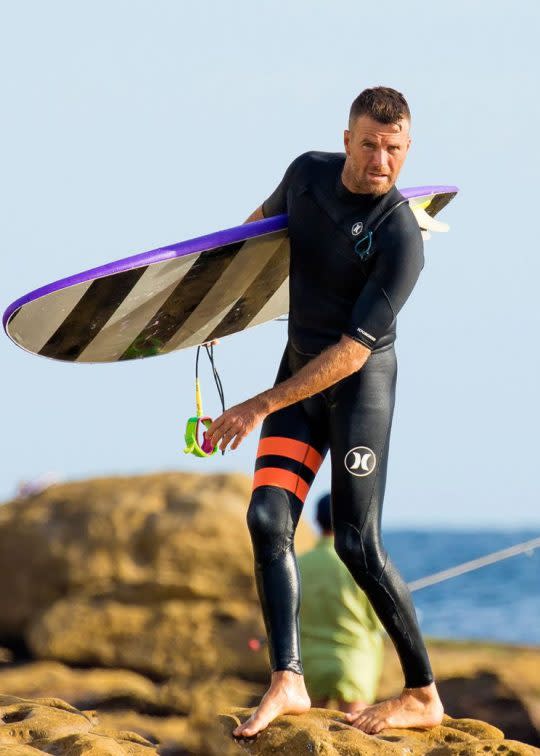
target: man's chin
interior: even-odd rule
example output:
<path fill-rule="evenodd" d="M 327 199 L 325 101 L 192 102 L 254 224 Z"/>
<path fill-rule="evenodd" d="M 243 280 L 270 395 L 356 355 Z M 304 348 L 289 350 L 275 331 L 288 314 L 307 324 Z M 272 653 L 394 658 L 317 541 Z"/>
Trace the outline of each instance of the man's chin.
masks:
<path fill-rule="evenodd" d="M 393 184 L 390 179 L 385 179 L 384 181 L 369 179 L 371 178 L 366 178 L 359 183 L 359 191 L 362 193 L 378 196 L 385 194 L 392 188 Z"/>
<path fill-rule="evenodd" d="M 369 193 L 373 195 L 374 196 L 381 196 L 385 194 L 389 191 L 391 187 L 389 186 L 383 188 L 381 187 L 377 187 L 372 189 Z"/>
<path fill-rule="evenodd" d="M 385 181 L 369 180 L 365 183 L 369 186 L 368 193 L 378 196 L 386 193 L 392 188 L 392 184 L 390 180 L 386 179 Z"/>

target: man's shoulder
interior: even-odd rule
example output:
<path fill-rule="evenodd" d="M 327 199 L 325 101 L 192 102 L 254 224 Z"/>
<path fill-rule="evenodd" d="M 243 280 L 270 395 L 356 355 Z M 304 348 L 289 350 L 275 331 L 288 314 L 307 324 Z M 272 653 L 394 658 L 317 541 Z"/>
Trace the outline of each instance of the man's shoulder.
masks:
<path fill-rule="evenodd" d="M 339 162 L 343 162 L 345 158 L 345 154 L 340 152 L 332 152 L 316 151 L 312 150 L 305 153 L 300 157 L 305 157 L 307 161 L 308 159 L 315 163 L 322 164 L 334 163 Z"/>
<path fill-rule="evenodd" d="M 385 196 L 384 209 L 390 209 L 392 206 L 397 205 L 391 212 L 388 218 L 381 226 L 381 231 L 385 234 L 389 234 L 393 236 L 402 234 L 418 236 L 421 242 L 421 235 L 419 226 L 415 216 L 411 209 L 409 203 L 395 186 Z"/>
<path fill-rule="evenodd" d="M 294 168 L 295 173 L 302 174 L 316 173 L 324 169 L 329 166 L 333 166 L 343 162 L 345 158 L 344 153 L 336 153 L 311 150 L 301 154 L 291 163 L 291 168 Z"/>

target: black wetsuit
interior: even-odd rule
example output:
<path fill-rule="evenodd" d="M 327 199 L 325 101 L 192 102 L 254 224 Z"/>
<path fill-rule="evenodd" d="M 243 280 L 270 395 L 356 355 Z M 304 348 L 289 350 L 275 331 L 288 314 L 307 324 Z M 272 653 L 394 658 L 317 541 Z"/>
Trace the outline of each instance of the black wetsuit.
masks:
<path fill-rule="evenodd" d="M 254 550 L 256 579 L 268 635 L 272 669 L 302 672 L 298 627 L 300 588 L 293 543 L 294 534 L 310 485 L 329 448 L 332 466 L 332 514 L 336 550 L 368 597 L 395 646 L 401 662 L 407 688 L 427 685 L 434 680 L 408 588 L 391 562 L 381 541 L 380 526 L 396 380 L 396 361 L 393 347 L 396 316 L 411 292 L 423 265 L 423 247 L 420 229 L 407 203 L 395 187 L 383 196 L 353 194 L 340 181 L 345 155 L 313 152 L 297 157 L 272 195 L 262 204 L 265 217 L 288 212 L 291 247 L 289 337 L 275 383 L 286 380 L 329 345 L 337 343 L 344 333 L 373 350 L 363 368 L 316 395 L 269 415 L 262 426 L 248 520 Z"/>

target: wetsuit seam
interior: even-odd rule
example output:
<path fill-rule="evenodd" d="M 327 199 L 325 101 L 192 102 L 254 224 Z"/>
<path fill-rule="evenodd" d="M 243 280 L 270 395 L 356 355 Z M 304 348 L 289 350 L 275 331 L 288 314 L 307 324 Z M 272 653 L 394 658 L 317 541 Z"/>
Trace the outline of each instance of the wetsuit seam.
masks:
<path fill-rule="evenodd" d="M 403 618 L 399 608 L 392 596 L 380 579 L 376 581 L 381 589 L 382 589 L 388 598 L 393 607 L 396 614 L 399 618 L 402 628 L 402 632 L 404 637 L 406 637 L 410 645 L 414 645 L 411 637 L 407 629 L 407 625 Z M 384 569 L 380 576 L 381 580 L 384 573 Z M 386 568 L 386 566 L 386 559 L 385 564 Z M 387 557 L 388 560 L 388 554 Z"/>
<path fill-rule="evenodd" d="M 373 499 L 380 473 L 380 466 L 379 466 L 373 481 L 372 488 L 370 494 L 369 504 L 361 527 L 360 532 L 362 547 L 363 549 L 363 532 L 366 525 L 369 513 L 373 504 Z M 391 427 L 391 422 L 389 422 L 386 430 L 384 439 L 383 444 L 381 448 L 381 452 L 380 457 L 382 457 L 382 451 L 386 449 Z M 384 567 L 383 570 L 384 573 Z"/>
<path fill-rule="evenodd" d="M 402 627 L 403 636 L 407 638 L 408 642 L 412 645 L 413 643 L 412 639 L 407 629 L 406 623 L 403 618 L 398 606 L 382 581 L 388 559 L 388 555 L 387 552 L 384 566 L 378 578 L 375 578 L 369 571 L 366 558 L 362 533 L 363 526 L 361 532 L 351 523 L 345 523 L 359 534 L 363 557 L 366 568 L 366 573 L 367 577 L 375 581 L 379 587 L 385 594 L 392 605 L 396 614 L 398 617 Z M 368 507 L 368 513 L 371 506 L 371 501 Z"/>
<path fill-rule="evenodd" d="M 370 495 L 368 507 L 366 513 L 360 529 L 360 535 L 362 536 L 363 531 L 365 527 L 369 513 L 373 503 L 373 499 L 376 487 L 377 482 L 379 478 L 380 465 L 375 474 Z M 386 447 L 390 431 L 391 424 L 389 423 L 386 431 L 383 444 L 381 447 L 383 451 Z"/>
<path fill-rule="evenodd" d="M 345 334 L 350 338 L 351 338 L 357 342 L 360 343 L 367 348 L 370 352 L 373 351 L 373 344 L 365 343 L 368 341 L 356 335 L 353 335 L 349 333 Z"/>
<path fill-rule="evenodd" d="M 287 552 L 292 549 L 293 543 L 293 539 L 289 543 L 284 546 L 279 547 L 267 560 L 260 561 L 256 559 L 255 561 L 258 568 L 260 569 L 264 566 L 271 565 L 283 556 Z"/>
<path fill-rule="evenodd" d="M 388 559 L 388 554 L 386 551 L 385 558 L 385 562 L 380 574 L 377 578 L 373 577 L 375 581 L 388 598 L 393 607 L 396 614 L 399 618 L 403 631 L 404 636 L 406 636 L 410 644 L 412 644 L 412 639 L 407 630 L 406 624 L 397 604 L 396 603 L 393 597 L 382 582 Z M 372 500 L 371 498 L 361 530 L 359 532 L 363 558 L 367 568 L 367 563 L 364 546 L 363 532 L 369 511 L 372 505 Z M 366 570 L 368 577 L 371 577 L 369 569 Z M 349 525 L 355 529 L 353 524 L 349 523 Z"/>
<path fill-rule="evenodd" d="M 381 583 L 383 576 L 385 572 L 388 559 L 388 554 L 386 551 L 385 557 L 385 561 L 383 567 L 379 576 L 377 580 L 378 584 L 382 587 L 382 583 Z"/>
<path fill-rule="evenodd" d="M 393 342 L 389 344 L 378 348 L 374 348 L 372 351 L 372 354 L 380 354 L 390 349 L 394 348 L 395 344 Z"/>
<path fill-rule="evenodd" d="M 402 616 L 398 606 L 389 592 L 381 581 L 383 577 L 388 559 L 388 554 L 386 551 L 386 557 L 384 566 L 376 581 L 379 586 L 385 593 L 389 599 L 399 619 L 403 629 L 403 633 L 407 638 L 410 644 L 412 639 L 407 629 L 407 626 Z M 380 471 L 379 467 L 373 483 L 369 504 L 360 532 L 360 536 L 363 555 L 365 560 L 363 533 L 373 502 L 375 487 L 379 477 Z M 385 435 L 382 450 L 386 449 L 391 429 L 391 422 L 389 422 Z"/>
<path fill-rule="evenodd" d="M 306 443 L 306 447 L 302 461 L 298 460 L 297 471 L 297 482 L 295 492 L 297 491 L 301 476 L 299 474 L 301 466 L 308 467 L 305 463 L 310 449 L 310 445 Z M 302 477 L 303 482 L 309 486 Z"/>
<path fill-rule="evenodd" d="M 393 316 L 393 320 L 396 320 L 397 316 L 391 301 L 388 295 L 383 287 L 381 287 L 381 291 L 387 301 Z"/>
<path fill-rule="evenodd" d="M 258 568 L 261 569 L 265 566 L 271 565 L 277 561 L 286 553 L 291 550 L 292 546 L 292 543 L 278 549 L 279 550 L 268 559 L 263 561 L 257 561 L 256 563 Z"/>
<path fill-rule="evenodd" d="M 364 532 L 373 503 L 374 494 L 376 489 L 376 484 L 378 480 L 380 472 L 380 467 L 374 479 L 369 502 L 363 522 L 359 531 L 350 523 L 348 524 L 359 532 L 362 553 L 368 576 L 370 575 L 364 548 Z M 403 629 L 404 634 L 410 643 L 413 642 L 407 630 L 406 625 L 397 605 L 393 598 L 381 581 L 385 571 L 388 558 L 388 553 L 386 552 L 385 564 L 379 576 L 375 580 L 380 587 L 385 593 L 389 599 L 399 619 Z M 382 447 L 383 451 L 386 447 L 391 427 L 390 422 L 385 434 L 384 442 Z"/>
<path fill-rule="evenodd" d="M 413 641 L 407 629 L 407 625 L 402 616 L 400 612 L 399 608 L 386 588 L 382 582 L 383 577 L 385 572 L 389 556 L 386 551 L 386 556 L 384 565 L 380 575 L 377 581 L 378 585 L 385 593 L 389 598 L 394 607 L 396 613 L 400 620 L 403 629 L 403 633 L 407 638 L 409 643 L 414 646 Z"/>

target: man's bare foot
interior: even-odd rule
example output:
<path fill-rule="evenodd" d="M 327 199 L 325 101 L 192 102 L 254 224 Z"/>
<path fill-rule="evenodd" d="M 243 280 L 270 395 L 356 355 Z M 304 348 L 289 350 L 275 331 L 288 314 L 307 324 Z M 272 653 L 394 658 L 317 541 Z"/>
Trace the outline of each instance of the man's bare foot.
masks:
<path fill-rule="evenodd" d="M 359 713 L 346 715 L 351 725 L 369 734 L 375 734 L 386 728 L 432 727 L 441 723 L 444 711 L 435 684 L 433 683 L 428 686 L 417 688 L 405 688 L 399 697 L 387 700 L 367 707 Z"/>
<path fill-rule="evenodd" d="M 273 672 L 270 687 L 262 699 L 260 705 L 247 721 L 237 727 L 233 732 L 234 737 L 251 737 L 267 727 L 269 723 L 282 714 L 298 714 L 308 711 L 311 705 L 310 699 L 306 690 L 303 676 L 294 672 L 286 670 Z"/>

